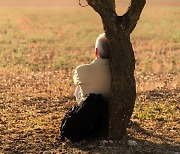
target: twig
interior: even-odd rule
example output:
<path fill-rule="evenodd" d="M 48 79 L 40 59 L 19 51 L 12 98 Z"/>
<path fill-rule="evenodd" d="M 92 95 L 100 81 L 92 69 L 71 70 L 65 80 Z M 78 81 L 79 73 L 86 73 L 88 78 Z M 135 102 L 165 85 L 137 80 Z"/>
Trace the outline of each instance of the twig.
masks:
<path fill-rule="evenodd" d="M 89 5 L 87 4 L 88 5 L 83 5 L 81 4 L 81 0 L 79 0 L 79 5 L 82 7 L 87 7 Z"/>

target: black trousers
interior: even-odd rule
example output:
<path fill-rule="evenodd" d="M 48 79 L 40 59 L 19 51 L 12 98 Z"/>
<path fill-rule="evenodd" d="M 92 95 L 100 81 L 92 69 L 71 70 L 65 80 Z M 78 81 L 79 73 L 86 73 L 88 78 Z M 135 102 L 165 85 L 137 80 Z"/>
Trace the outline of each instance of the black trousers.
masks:
<path fill-rule="evenodd" d="M 61 138 L 66 138 L 74 142 L 79 141 L 83 139 L 92 138 L 96 137 L 102 133 L 107 127 L 108 117 L 108 103 L 103 97 L 101 94 L 90 94 L 81 105 L 71 108 L 66 114 L 62 121 L 62 123 L 60 129 L 61 134 Z"/>

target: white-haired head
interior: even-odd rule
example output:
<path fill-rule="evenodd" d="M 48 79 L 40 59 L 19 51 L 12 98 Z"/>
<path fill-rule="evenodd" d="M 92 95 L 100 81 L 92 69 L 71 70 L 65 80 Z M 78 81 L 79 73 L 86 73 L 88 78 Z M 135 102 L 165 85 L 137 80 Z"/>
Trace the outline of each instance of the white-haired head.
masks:
<path fill-rule="evenodd" d="M 100 34 L 96 40 L 95 47 L 95 49 L 99 50 L 98 51 L 98 55 L 101 57 L 99 58 L 105 59 L 109 59 L 110 51 L 109 44 L 107 39 L 105 35 L 105 33 L 101 33 L 103 34 Z"/>

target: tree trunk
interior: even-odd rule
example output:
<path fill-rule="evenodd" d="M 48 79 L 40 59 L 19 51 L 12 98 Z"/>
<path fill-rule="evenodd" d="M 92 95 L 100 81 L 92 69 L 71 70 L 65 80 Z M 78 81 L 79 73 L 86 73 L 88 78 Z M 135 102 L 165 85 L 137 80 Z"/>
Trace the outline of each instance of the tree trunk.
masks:
<path fill-rule="evenodd" d="M 108 135 L 110 139 L 115 140 L 119 140 L 123 138 L 126 134 L 126 129 L 130 120 L 134 107 L 136 96 L 136 88 L 134 75 L 135 65 L 135 61 L 134 54 L 130 40 L 130 35 L 133 30 L 134 29 L 139 18 L 143 8 L 147 0 L 131 0 L 131 3 L 126 13 L 122 16 L 117 16 L 115 9 L 115 0 L 87 0 L 88 4 L 93 7 L 94 10 L 99 13 L 102 19 L 103 24 L 106 35 L 109 41 L 110 49 L 111 50 L 110 55 L 110 62 L 112 77 L 112 84 L 111 97 L 109 105 L 109 133 Z"/>

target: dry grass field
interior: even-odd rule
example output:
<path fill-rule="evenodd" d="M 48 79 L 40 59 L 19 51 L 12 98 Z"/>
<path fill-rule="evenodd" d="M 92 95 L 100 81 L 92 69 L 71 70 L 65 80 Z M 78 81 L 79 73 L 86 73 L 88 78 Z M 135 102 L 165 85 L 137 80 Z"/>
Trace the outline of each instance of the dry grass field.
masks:
<path fill-rule="evenodd" d="M 128 130 L 128 137 L 122 142 L 101 141 L 87 142 L 85 141 L 75 144 L 68 142 L 63 143 L 59 142 L 59 127 L 62 118 L 67 110 L 66 104 L 74 101 L 73 95 L 74 89 L 72 78 L 73 70 L 77 65 L 91 62 L 94 57 L 93 52 L 95 39 L 103 30 L 100 18 L 90 7 L 82 8 L 77 7 L 73 8 L 1 8 L 0 13 L 0 153 L 47 153 L 142 153 L 156 153 L 179 154 L 180 150 L 180 104 L 180 89 L 179 85 L 180 81 L 180 6 L 177 0 L 171 1 L 166 0 L 166 4 L 162 8 L 160 3 L 155 7 L 151 4 L 145 8 L 138 24 L 131 37 L 136 59 L 136 70 L 135 74 L 137 83 L 137 99 L 136 104 L 132 118 L 132 124 Z M 138 143 L 134 146 L 126 144 L 128 140 L 133 140 Z M 117 8 L 119 12 L 125 11 L 125 6 L 121 9 Z"/>

